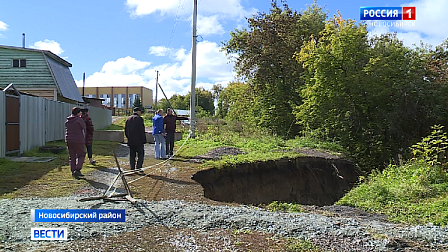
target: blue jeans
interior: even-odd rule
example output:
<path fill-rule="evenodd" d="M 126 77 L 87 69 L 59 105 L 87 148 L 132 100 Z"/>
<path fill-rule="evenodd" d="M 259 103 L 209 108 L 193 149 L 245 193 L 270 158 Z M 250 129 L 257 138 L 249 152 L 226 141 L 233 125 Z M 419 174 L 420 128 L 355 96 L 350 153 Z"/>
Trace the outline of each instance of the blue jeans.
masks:
<path fill-rule="evenodd" d="M 163 135 L 159 134 L 154 134 L 155 146 L 155 158 L 165 158 L 166 156 L 165 139 Z"/>

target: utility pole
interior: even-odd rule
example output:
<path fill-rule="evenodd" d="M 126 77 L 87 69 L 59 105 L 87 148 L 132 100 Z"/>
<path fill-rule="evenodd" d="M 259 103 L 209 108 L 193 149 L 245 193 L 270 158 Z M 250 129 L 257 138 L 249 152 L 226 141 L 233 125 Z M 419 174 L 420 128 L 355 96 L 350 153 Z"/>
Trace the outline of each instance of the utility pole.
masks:
<path fill-rule="evenodd" d="M 196 29 L 197 25 L 197 0 L 194 0 L 193 22 L 193 28 L 192 49 L 192 67 L 191 84 L 190 105 L 190 137 L 194 138 L 195 136 L 195 93 L 196 71 L 196 53 L 197 33 Z"/>
<path fill-rule="evenodd" d="M 160 71 L 156 70 L 156 85 L 155 94 L 154 109 L 155 110 L 157 111 L 157 101 L 158 85 L 158 80 L 159 72 Z"/>
<path fill-rule="evenodd" d="M 83 74 L 83 82 L 82 95 L 84 98 L 85 94 L 84 90 L 85 88 L 85 71 Z"/>

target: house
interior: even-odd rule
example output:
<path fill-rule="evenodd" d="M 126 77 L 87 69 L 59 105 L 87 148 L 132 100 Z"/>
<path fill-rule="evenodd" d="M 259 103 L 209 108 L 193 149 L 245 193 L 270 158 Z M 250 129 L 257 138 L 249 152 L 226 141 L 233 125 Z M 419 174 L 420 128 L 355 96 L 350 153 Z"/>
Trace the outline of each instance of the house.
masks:
<path fill-rule="evenodd" d="M 0 87 L 4 88 L 12 82 L 17 90 L 52 100 L 66 102 L 75 104 L 79 103 L 83 103 L 83 100 L 69 68 L 72 64 L 53 53 L 51 51 L 9 46 L 0 45 Z"/>

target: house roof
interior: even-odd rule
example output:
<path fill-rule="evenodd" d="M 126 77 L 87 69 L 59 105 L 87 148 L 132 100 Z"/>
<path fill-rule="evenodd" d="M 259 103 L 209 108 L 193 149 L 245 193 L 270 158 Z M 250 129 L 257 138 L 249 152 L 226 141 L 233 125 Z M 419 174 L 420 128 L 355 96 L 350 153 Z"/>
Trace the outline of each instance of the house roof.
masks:
<path fill-rule="evenodd" d="M 72 67 L 72 64 L 55 54 L 48 50 L 44 50 L 28 48 L 18 47 L 10 46 L 0 45 L 0 48 L 13 49 L 17 50 L 30 51 L 42 52 L 45 55 L 50 57 L 61 64 L 62 64 L 68 67 Z"/>
<path fill-rule="evenodd" d="M 42 53 L 51 71 L 54 81 L 59 92 L 63 97 L 76 101 L 80 102 L 84 102 L 79 91 L 69 68 L 72 64 L 53 53 L 51 51 L 19 47 L 8 46 L 0 45 L 0 48 L 28 51 Z"/>
<path fill-rule="evenodd" d="M 75 82 L 73 77 L 68 67 L 60 64 L 51 57 L 49 57 L 46 54 L 45 57 L 51 70 L 54 79 L 59 91 L 63 97 L 80 102 L 84 102 Z"/>

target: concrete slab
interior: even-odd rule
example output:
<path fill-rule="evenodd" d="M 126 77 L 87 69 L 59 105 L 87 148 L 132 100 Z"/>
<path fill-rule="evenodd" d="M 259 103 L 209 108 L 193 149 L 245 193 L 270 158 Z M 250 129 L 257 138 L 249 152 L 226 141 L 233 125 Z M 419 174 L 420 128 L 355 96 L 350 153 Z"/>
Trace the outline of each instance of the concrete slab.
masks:
<path fill-rule="evenodd" d="M 154 138 L 151 132 L 145 132 L 147 143 L 154 144 Z M 175 135 L 175 141 L 182 140 L 182 133 L 180 132 L 176 132 Z"/>
<path fill-rule="evenodd" d="M 99 141 L 112 141 L 124 143 L 124 131 L 120 130 L 95 130 L 94 133 L 94 138 L 92 139 Z"/>
<path fill-rule="evenodd" d="M 4 157 L 7 159 L 16 162 L 47 162 L 51 161 L 56 158 L 54 157 Z"/>

